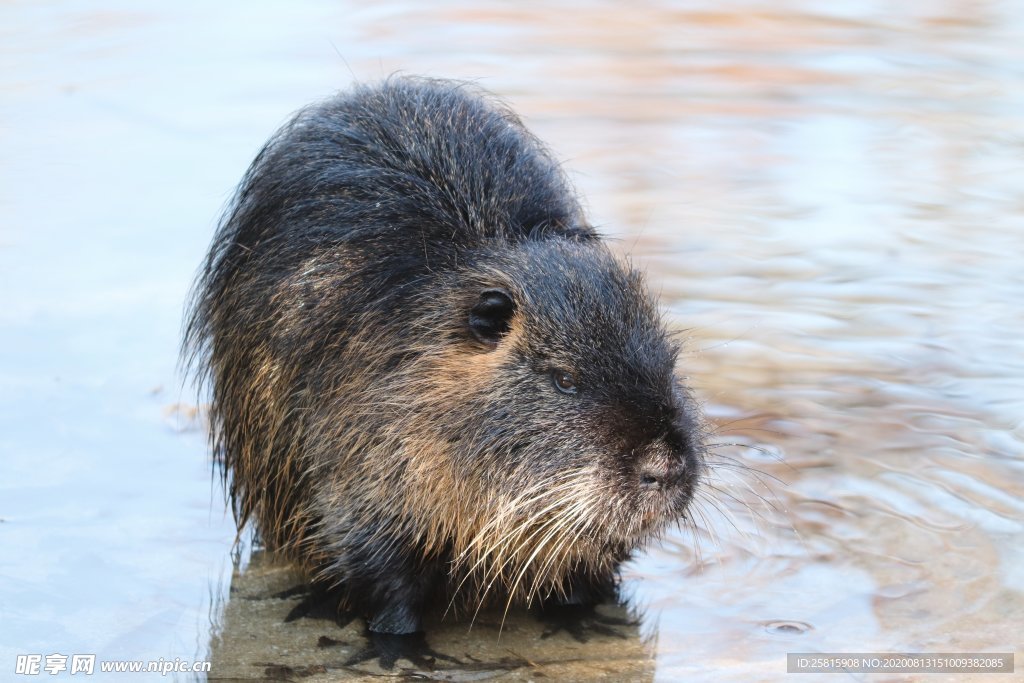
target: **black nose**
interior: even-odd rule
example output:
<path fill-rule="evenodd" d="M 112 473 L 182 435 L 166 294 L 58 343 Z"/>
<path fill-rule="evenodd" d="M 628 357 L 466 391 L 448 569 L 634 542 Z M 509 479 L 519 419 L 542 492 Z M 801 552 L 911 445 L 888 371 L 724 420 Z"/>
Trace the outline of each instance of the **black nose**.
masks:
<path fill-rule="evenodd" d="M 685 470 L 684 464 L 680 461 L 660 462 L 648 463 L 642 466 L 639 471 L 639 480 L 642 487 L 648 489 L 665 489 L 677 486 L 682 482 Z"/>

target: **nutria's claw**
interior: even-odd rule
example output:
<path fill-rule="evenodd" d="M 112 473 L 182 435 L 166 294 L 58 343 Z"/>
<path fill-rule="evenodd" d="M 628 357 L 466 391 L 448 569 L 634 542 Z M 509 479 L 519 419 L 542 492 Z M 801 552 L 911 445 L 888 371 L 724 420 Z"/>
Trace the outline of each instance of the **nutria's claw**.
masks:
<path fill-rule="evenodd" d="M 387 634 L 367 631 L 367 646 L 353 655 L 344 663 L 347 667 L 376 659 L 381 669 L 392 670 L 399 659 L 404 659 L 421 669 L 432 671 L 436 668 L 436 661 L 440 660 L 459 665 L 463 664 L 460 660 L 434 650 L 429 646 L 422 632 L 407 634 Z"/>
<path fill-rule="evenodd" d="M 622 639 L 628 639 L 627 635 L 613 627 L 636 627 L 636 622 L 625 619 L 608 616 L 598 613 L 592 605 L 545 605 L 540 613 L 540 618 L 545 624 L 545 629 L 541 636 L 543 640 L 563 631 L 580 643 L 586 643 L 593 634 Z"/>

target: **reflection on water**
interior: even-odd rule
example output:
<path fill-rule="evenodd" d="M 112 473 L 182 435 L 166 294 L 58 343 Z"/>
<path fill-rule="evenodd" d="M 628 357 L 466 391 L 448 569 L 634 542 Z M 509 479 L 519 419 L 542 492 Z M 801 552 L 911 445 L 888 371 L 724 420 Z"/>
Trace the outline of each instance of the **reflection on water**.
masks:
<path fill-rule="evenodd" d="M 1024 651 L 1024 422 L 1024 277 L 1018 263 L 1024 250 L 1024 19 L 1012 1 L 858 2 L 580 3 L 485 7 L 453 0 L 426 6 L 391 3 L 362 7 L 302 2 L 283 7 L 182 4 L 157 10 L 124 3 L 13 5 L 0 10 L 0 281 L 5 349 L 0 366 L 0 606 L 0 668 L 20 653 L 95 652 L 110 658 L 202 658 L 211 641 L 209 609 L 231 629 L 236 600 L 225 600 L 233 531 L 211 486 L 202 438 L 181 410 L 173 365 L 182 300 L 212 232 L 213 219 L 257 147 L 292 110 L 358 78 L 372 79 L 395 70 L 477 79 L 509 100 L 568 164 L 597 224 L 644 265 L 689 345 L 682 363 L 717 427 L 714 477 L 691 531 L 674 534 L 628 567 L 624 588 L 641 612 L 641 640 L 657 644 L 651 675 L 659 680 L 782 679 L 787 651 Z M 474 629 L 480 652 L 492 646 Z"/>

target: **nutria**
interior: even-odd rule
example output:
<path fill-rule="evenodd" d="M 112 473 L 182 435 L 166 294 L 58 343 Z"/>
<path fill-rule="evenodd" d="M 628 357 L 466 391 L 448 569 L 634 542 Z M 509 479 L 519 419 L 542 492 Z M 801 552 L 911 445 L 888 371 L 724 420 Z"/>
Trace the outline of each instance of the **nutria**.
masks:
<path fill-rule="evenodd" d="M 365 615 L 371 632 L 400 634 L 420 631 L 423 611 L 436 606 L 474 611 L 484 604 L 583 604 L 603 598 L 620 564 L 635 548 L 682 518 L 703 470 L 703 440 L 695 403 L 674 372 L 677 350 L 639 273 L 610 250 L 590 225 L 556 160 L 508 108 L 474 86 L 450 81 L 393 77 L 376 86 L 363 86 L 302 110 L 269 141 L 250 166 L 216 234 L 194 291 L 183 352 L 200 378 L 212 382 L 211 439 L 223 467 L 239 528 L 251 519 L 265 546 L 299 562 L 314 582 L 335 588 L 343 607 Z"/>

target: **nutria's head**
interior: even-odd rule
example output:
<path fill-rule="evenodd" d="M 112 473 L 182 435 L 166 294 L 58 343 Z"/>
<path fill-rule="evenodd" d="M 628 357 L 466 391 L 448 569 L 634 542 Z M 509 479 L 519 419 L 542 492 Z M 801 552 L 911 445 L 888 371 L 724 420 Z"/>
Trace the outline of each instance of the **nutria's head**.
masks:
<path fill-rule="evenodd" d="M 481 255 L 442 286 L 445 302 L 423 301 L 436 318 L 423 324 L 444 339 L 429 369 L 435 435 L 443 445 L 419 484 L 433 483 L 428 497 L 445 490 L 440 537 L 454 537 L 457 563 L 484 576 L 484 586 L 502 584 L 528 599 L 563 590 L 562 580 L 574 567 L 601 571 L 684 515 L 703 469 L 702 440 L 696 406 L 675 373 L 677 349 L 669 337 L 640 275 L 597 242 L 550 239 L 501 247 Z"/>

